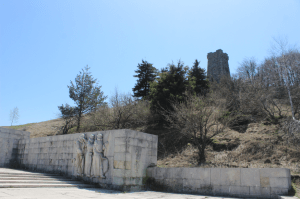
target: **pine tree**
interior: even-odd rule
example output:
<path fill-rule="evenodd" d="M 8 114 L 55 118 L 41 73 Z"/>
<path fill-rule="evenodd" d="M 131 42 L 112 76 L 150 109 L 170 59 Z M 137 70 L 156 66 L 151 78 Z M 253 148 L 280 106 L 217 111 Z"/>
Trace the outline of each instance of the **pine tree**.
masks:
<path fill-rule="evenodd" d="M 134 72 L 138 74 L 133 76 L 138 78 L 137 82 L 132 90 L 133 90 L 134 94 L 133 96 L 136 97 L 145 99 L 149 96 L 150 88 L 150 83 L 153 82 L 156 76 L 157 70 L 154 66 L 153 68 L 153 64 L 151 64 L 146 61 L 142 60 L 142 64 L 138 64 L 138 70 L 137 70 Z"/>
<path fill-rule="evenodd" d="M 192 68 L 190 70 L 188 75 L 189 77 L 189 81 L 191 81 L 191 85 L 193 85 L 193 89 L 197 95 L 201 94 L 205 94 L 208 88 L 208 82 L 206 79 L 205 69 L 200 68 L 200 62 L 196 59 L 194 63 Z"/>
<path fill-rule="evenodd" d="M 89 67 L 87 66 L 83 69 L 82 69 L 75 79 L 75 85 L 71 80 L 71 84 L 72 85 L 68 86 L 69 90 L 69 94 L 70 98 L 74 101 L 77 106 L 76 107 L 72 107 L 67 104 L 64 107 L 63 105 L 58 107 L 62 114 L 63 115 L 67 114 L 68 115 L 76 115 L 77 125 L 77 131 L 79 131 L 81 120 L 84 114 L 85 114 L 89 113 L 93 111 L 98 107 L 105 104 L 104 100 L 106 99 L 106 95 L 105 97 L 102 90 L 101 92 L 101 86 L 97 86 L 97 79 L 94 79 L 89 71 Z"/>
<path fill-rule="evenodd" d="M 184 93 L 186 90 L 189 83 L 186 76 L 186 71 L 183 65 L 183 62 L 179 61 L 177 65 L 173 64 L 169 64 L 169 69 L 165 68 L 161 70 L 159 74 L 157 79 L 151 83 L 150 89 L 150 93 L 149 97 L 151 102 L 151 111 L 158 113 L 163 109 L 168 110 L 172 109 L 170 102 L 175 100 L 176 101 L 182 101 L 184 98 Z M 164 118 L 159 118 L 162 119 Z"/>

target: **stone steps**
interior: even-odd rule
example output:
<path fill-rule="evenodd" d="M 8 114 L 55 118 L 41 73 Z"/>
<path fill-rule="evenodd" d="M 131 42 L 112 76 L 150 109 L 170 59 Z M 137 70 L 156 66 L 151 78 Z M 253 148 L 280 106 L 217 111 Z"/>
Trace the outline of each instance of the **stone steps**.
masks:
<path fill-rule="evenodd" d="M 12 184 L 16 184 L 20 183 L 24 184 L 24 183 L 28 184 L 26 183 L 33 184 L 39 183 L 46 184 L 62 184 L 60 183 L 65 184 L 82 184 L 82 182 L 78 181 L 72 181 L 68 180 L 68 179 L 64 181 L 58 180 L 41 180 L 35 179 L 37 180 L 0 180 L 0 184 L 5 184 L 7 183 Z"/>
<path fill-rule="evenodd" d="M 77 181 L 73 179 L 63 178 L 29 178 L 15 177 L 11 178 L 9 177 L 1 178 L 0 176 L 0 181 L 25 181 L 29 180 L 33 181 L 31 180 L 46 181 L 66 181 L 64 180 L 71 181 Z"/>
<path fill-rule="evenodd" d="M 94 186 L 87 184 L 54 184 L 45 184 L 41 183 L 37 184 L 25 184 L 19 183 L 17 184 L 0 184 L 0 189 L 3 188 L 68 188 L 72 187 L 83 188 L 94 188 Z"/>
<path fill-rule="evenodd" d="M 90 184 L 86 184 L 82 182 L 55 174 L 39 173 L 32 172 L 1 168 L 0 177 L 0 188 L 68 188 L 72 187 L 85 188 L 95 188 L 95 185 Z"/>

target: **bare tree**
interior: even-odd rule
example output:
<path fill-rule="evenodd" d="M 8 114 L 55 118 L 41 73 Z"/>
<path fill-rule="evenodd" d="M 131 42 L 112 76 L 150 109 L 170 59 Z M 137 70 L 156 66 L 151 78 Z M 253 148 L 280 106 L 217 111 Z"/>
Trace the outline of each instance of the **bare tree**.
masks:
<path fill-rule="evenodd" d="M 275 58 L 276 63 L 274 63 L 278 66 L 276 71 L 275 72 L 280 76 L 280 79 L 284 85 L 287 91 L 291 108 L 292 116 L 293 120 L 295 120 L 295 113 L 293 105 L 292 95 L 291 92 L 291 88 L 294 82 L 292 77 L 293 77 L 295 73 L 293 70 L 296 66 L 297 69 L 300 65 L 300 60 L 296 59 L 295 58 L 294 54 L 299 53 L 297 49 L 289 47 L 288 42 L 286 38 L 283 39 L 281 38 L 277 39 L 274 39 L 275 43 L 272 47 L 272 48 L 271 52 L 276 59 Z"/>
<path fill-rule="evenodd" d="M 239 62 L 239 66 L 237 70 L 239 78 L 243 79 L 244 80 L 248 80 L 252 83 L 257 73 L 257 63 L 254 57 L 250 57 L 252 58 L 245 58 L 240 64 Z"/>
<path fill-rule="evenodd" d="M 114 130 L 115 129 L 119 129 L 126 128 L 126 126 L 130 126 L 131 121 L 132 117 L 136 112 L 136 108 L 135 110 L 136 103 L 133 99 L 130 93 L 127 94 L 121 93 L 116 89 L 114 95 L 110 98 L 111 112 L 111 124 Z"/>
<path fill-rule="evenodd" d="M 172 101 L 172 106 L 174 111 L 166 110 L 162 112 L 166 119 L 169 124 L 169 128 L 180 133 L 183 136 L 192 137 L 192 141 L 194 145 L 198 148 L 198 160 L 199 164 L 205 163 L 206 159 L 205 152 L 206 147 L 210 143 L 212 138 L 220 133 L 224 131 L 224 125 L 220 121 L 221 116 L 223 113 L 221 106 L 218 105 L 221 103 L 209 96 L 205 97 L 198 97 L 189 95 L 183 102 Z M 169 137 L 169 139 L 174 139 L 173 137 Z"/>
<path fill-rule="evenodd" d="M 94 115 L 93 113 L 92 119 L 95 125 L 96 126 L 103 130 L 108 129 L 116 129 L 133 128 L 136 126 L 146 124 L 148 115 L 150 114 L 150 105 L 147 101 L 141 100 L 135 100 L 130 93 L 121 93 L 116 89 L 114 94 L 110 97 L 109 102 L 109 106 L 104 106 L 97 109 Z"/>
<path fill-rule="evenodd" d="M 17 121 L 18 123 L 19 115 L 18 107 L 15 107 L 14 109 L 10 111 L 10 115 L 11 127 L 14 122 L 16 123 Z"/>

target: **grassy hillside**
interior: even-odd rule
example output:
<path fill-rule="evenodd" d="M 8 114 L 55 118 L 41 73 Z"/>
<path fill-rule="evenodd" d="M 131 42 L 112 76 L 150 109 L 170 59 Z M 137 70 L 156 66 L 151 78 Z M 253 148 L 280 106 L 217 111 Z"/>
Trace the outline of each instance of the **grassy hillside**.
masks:
<path fill-rule="evenodd" d="M 298 145 L 292 143 L 292 140 L 287 140 L 283 135 L 278 133 L 279 125 L 261 122 L 262 123 L 253 123 L 249 124 L 245 133 L 240 133 L 229 128 L 226 129 L 224 133 L 218 135 L 209 146 L 207 150 L 207 163 L 200 167 L 204 167 L 257 168 L 287 168 L 291 169 L 293 185 L 299 194 L 300 190 L 300 150 Z M 172 153 L 165 151 L 163 147 L 159 143 L 158 160 L 158 167 L 197 167 L 197 149 L 188 143 L 181 151 L 173 152 Z M 56 119 L 37 123 L 31 123 L 23 125 L 8 127 L 4 128 L 11 128 L 19 130 L 23 130 L 31 132 L 31 138 L 57 135 L 61 126 L 63 125 L 63 121 L 60 119 Z M 157 129 L 139 127 L 134 130 L 157 134 Z"/>
<path fill-rule="evenodd" d="M 37 123 L 30 123 L 22 125 L 10 126 L 1 126 L 5 128 L 10 128 L 18 130 L 26 131 L 31 132 L 31 138 L 40 137 L 42 137 L 56 135 L 63 124 L 63 120 L 61 119 L 53 119 L 55 120 L 51 120 Z"/>

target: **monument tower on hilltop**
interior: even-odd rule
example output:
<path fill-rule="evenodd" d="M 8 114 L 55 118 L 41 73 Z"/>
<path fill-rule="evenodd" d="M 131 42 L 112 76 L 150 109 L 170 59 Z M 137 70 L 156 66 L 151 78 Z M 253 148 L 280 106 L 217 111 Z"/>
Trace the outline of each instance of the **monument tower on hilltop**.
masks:
<path fill-rule="evenodd" d="M 229 57 L 227 53 L 222 53 L 224 52 L 220 49 L 213 53 L 211 52 L 207 54 L 208 63 L 207 68 L 207 75 L 210 81 L 215 81 L 219 82 L 222 76 L 230 76 L 229 64 L 228 63 Z"/>

